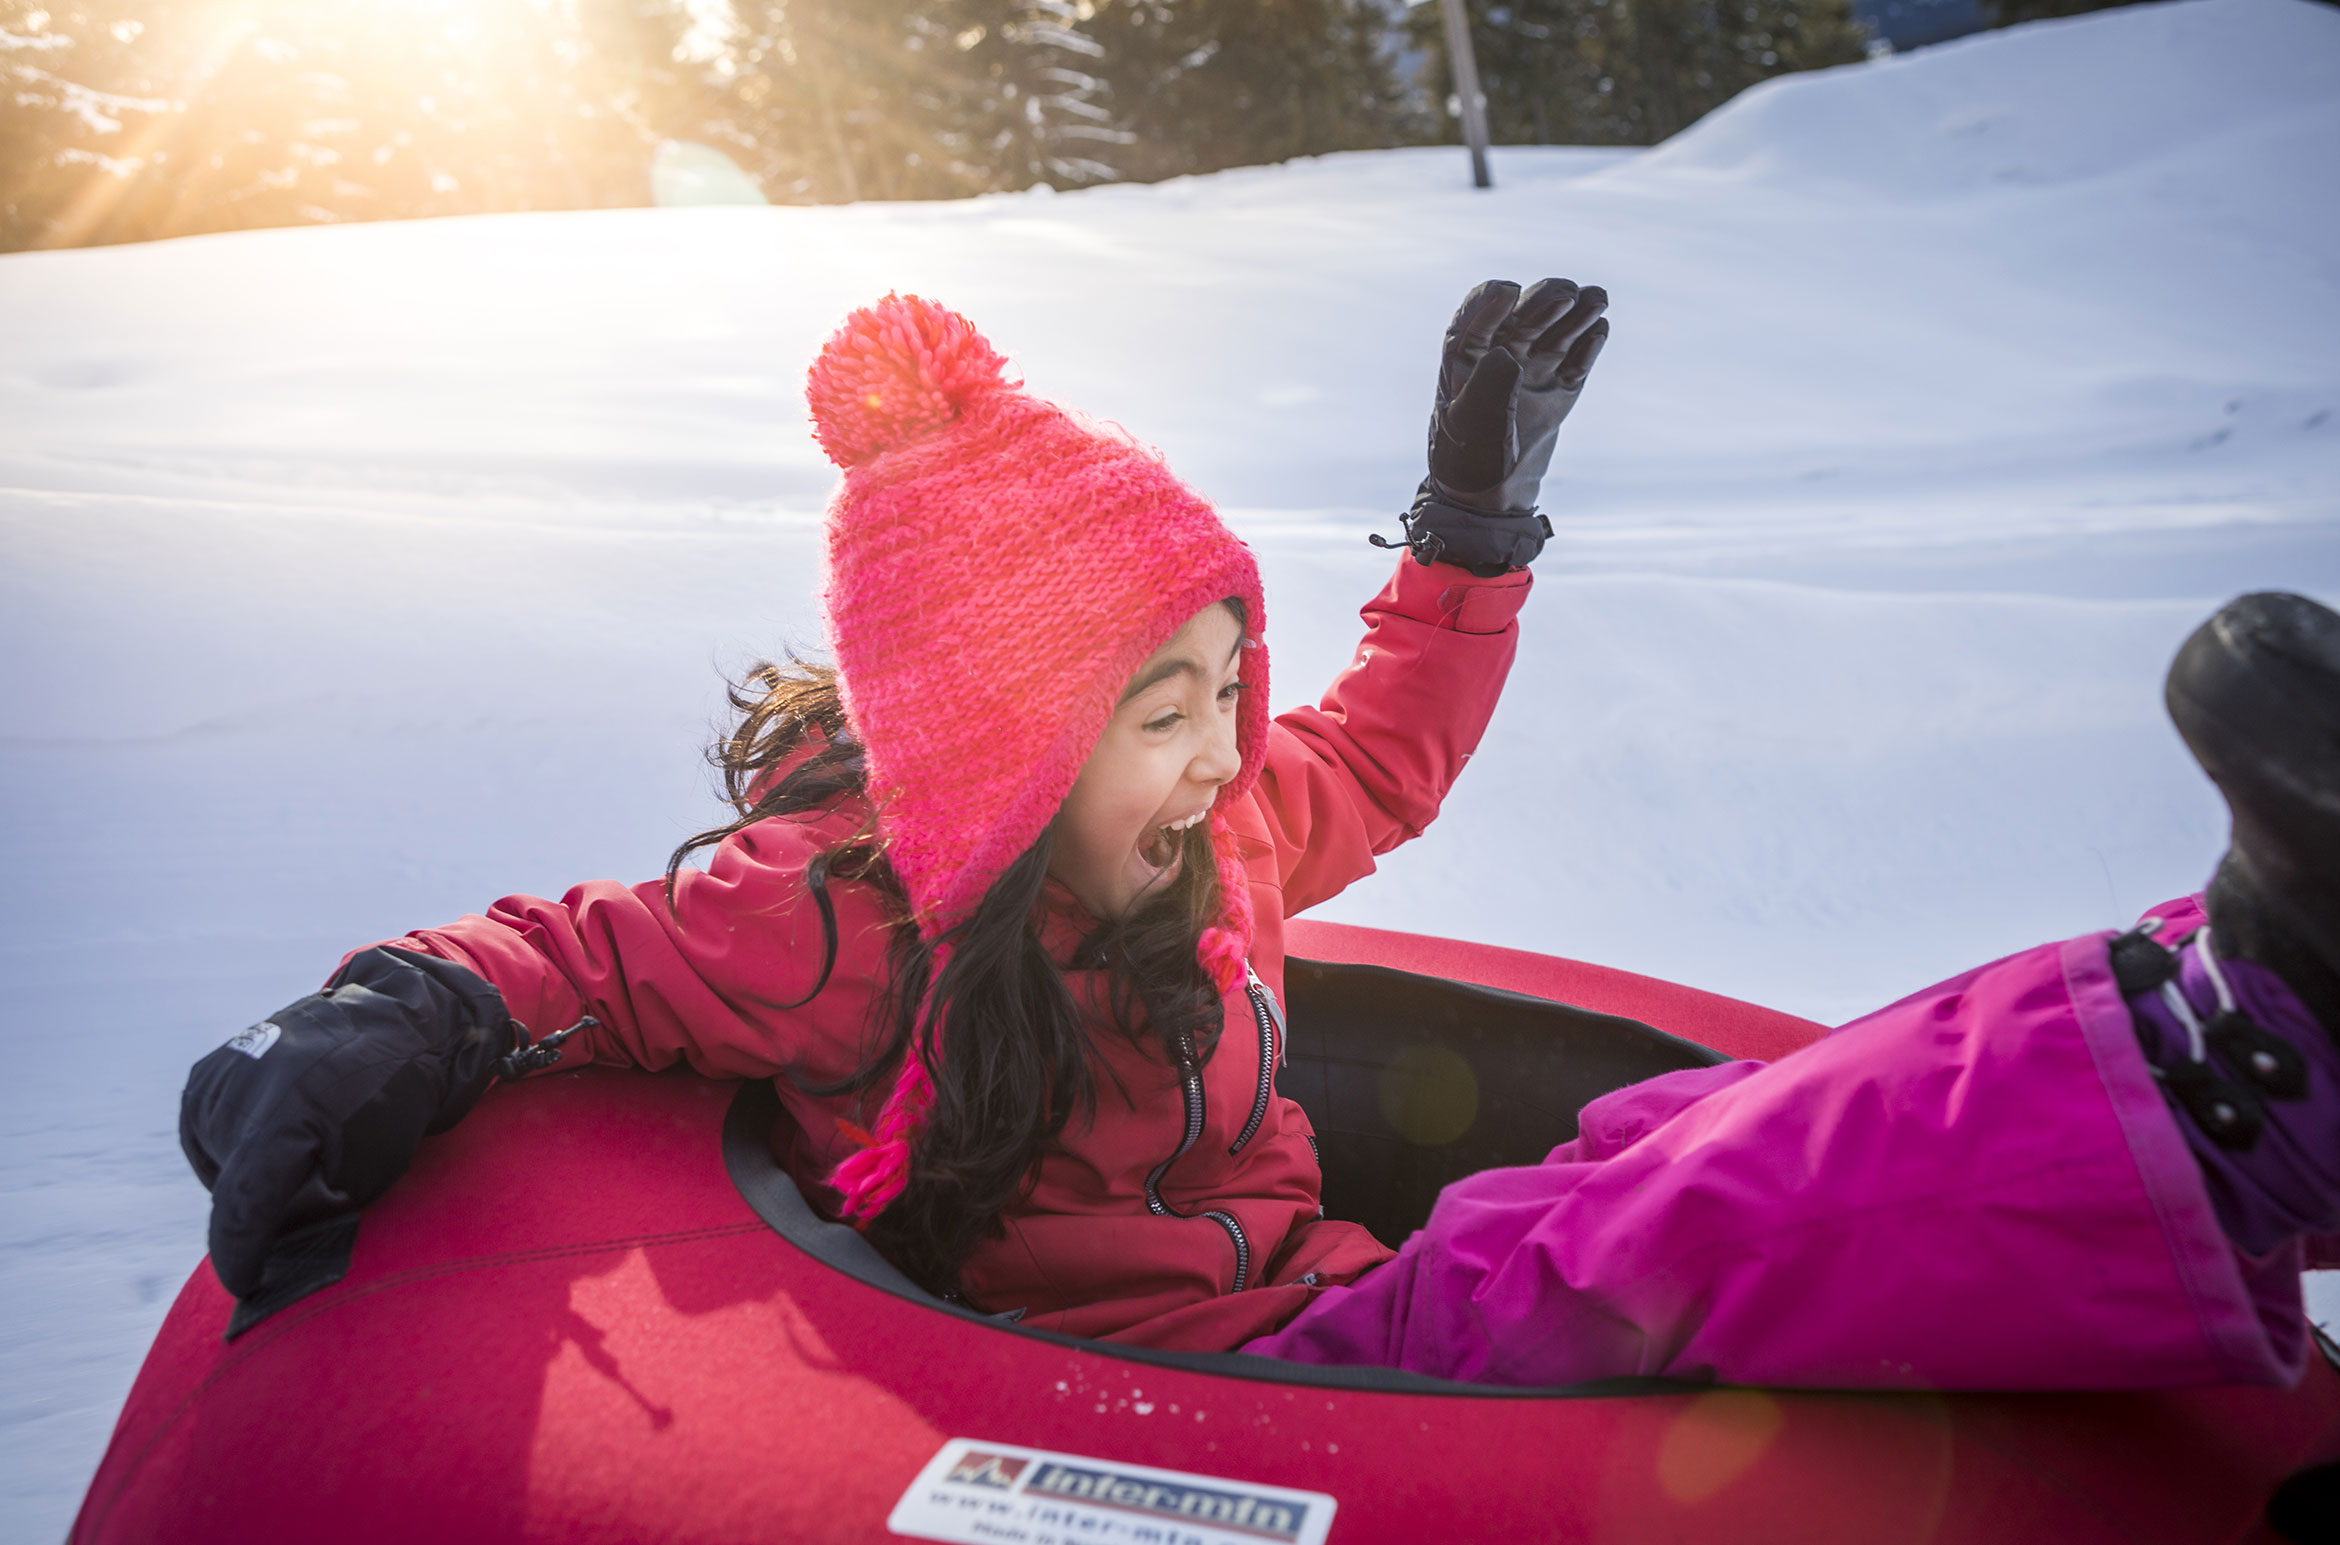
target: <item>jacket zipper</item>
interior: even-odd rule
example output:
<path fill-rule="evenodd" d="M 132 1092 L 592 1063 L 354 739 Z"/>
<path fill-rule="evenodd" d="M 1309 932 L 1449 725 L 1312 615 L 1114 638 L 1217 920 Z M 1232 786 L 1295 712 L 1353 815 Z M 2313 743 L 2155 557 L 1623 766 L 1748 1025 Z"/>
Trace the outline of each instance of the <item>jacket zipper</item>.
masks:
<path fill-rule="evenodd" d="M 1239 1223 L 1232 1215 L 1220 1210 L 1212 1210 L 1201 1215 L 1220 1224 L 1227 1231 L 1236 1253 L 1236 1271 L 1231 1291 L 1240 1292 L 1246 1288 L 1250 1253 L 1248 1241 Z"/>
<path fill-rule="evenodd" d="M 1260 1040 L 1260 1064 L 1254 1103 L 1248 1118 L 1239 1135 L 1227 1150 L 1230 1155 L 1238 1153 L 1254 1137 L 1266 1114 L 1272 1092 L 1274 1072 L 1281 1060 L 1281 1011 L 1272 992 L 1246 960 L 1246 994 L 1252 1009 Z"/>
<path fill-rule="evenodd" d="M 1158 1216 L 1180 1216 L 1161 1197 L 1159 1186 L 1171 1167 L 1190 1150 L 1199 1137 L 1204 1124 L 1203 1086 L 1191 1036 L 1182 1035 L 1177 1045 L 1184 1107 L 1184 1129 L 1182 1139 L 1176 1150 L 1153 1169 L 1145 1183 L 1145 1200 L 1149 1211 Z"/>
<path fill-rule="evenodd" d="M 1178 1148 L 1150 1172 L 1145 1184 L 1145 1202 L 1151 1214 L 1164 1217 L 1185 1217 L 1170 1207 L 1160 1194 L 1160 1185 L 1170 1168 L 1194 1146 L 1204 1126 L 1204 1098 L 1203 1083 L 1191 1037 L 1181 1036 L 1178 1046 L 1185 1128 Z M 1236 1254 L 1236 1269 L 1232 1291 L 1242 1291 L 1247 1284 L 1250 1255 L 1248 1240 L 1239 1222 L 1229 1213 L 1216 1209 L 1200 1214 L 1219 1224 L 1228 1234 Z"/>

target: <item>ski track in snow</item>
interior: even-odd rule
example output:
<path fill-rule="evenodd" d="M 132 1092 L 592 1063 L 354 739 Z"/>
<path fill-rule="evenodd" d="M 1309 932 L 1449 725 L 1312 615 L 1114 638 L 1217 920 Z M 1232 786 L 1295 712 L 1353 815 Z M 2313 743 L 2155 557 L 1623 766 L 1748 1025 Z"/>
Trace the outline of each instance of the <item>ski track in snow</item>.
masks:
<path fill-rule="evenodd" d="M 201 1248 L 204 1198 L 175 1150 L 175 1095 L 187 1064 L 221 1037 L 314 986 L 348 948 L 524 891 L 649 872 L 715 809 L 699 752 L 720 712 L 719 673 L 788 646 L 817 647 L 818 518 L 832 474 L 805 432 L 800 372 L 842 312 L 893 287 L 934 295 L 973 315 L 1038 390 L 1132 427 L 1223 506 L 1264 557 L 1280 705 L 1310 697 L 1344 661 L 1387 558 L 1365 546 L 1416 483 L 1431 365 L 1448 311 L 1472 281 L 1558 272 L 1612 289 L 1616 337 L 1564 438 L 1547 506 L 1558 519 L 1503 710 L 1438 826 L 1321 915 L 1594 958 L 1835 1020 L 2035 940 L 2111 925 L 2200 882 L 2222 842 L 2222 811 L 2160 716 L 2158 675 L 2183 634 L 2221 598 L 2259 586 L 2340 598 L 2340 251 L 2329 151 L 2340 139 L 2340 13 L 2299 0 L 2193 0 L 2043 24 L 1759 88 L 1657 151 L 1497 150 L 1493 194 L 1470 191 L 1456 150 L 1360 154 L 1146 186 L 917 205 L 546 214 L 250 234 L 0 259 L 0 783 L 6 802 L 0 1029 L 12 1069 L 0 1121 L 0 1535 L 49 1540 L 63 1533 L 151 1333 Z"/>

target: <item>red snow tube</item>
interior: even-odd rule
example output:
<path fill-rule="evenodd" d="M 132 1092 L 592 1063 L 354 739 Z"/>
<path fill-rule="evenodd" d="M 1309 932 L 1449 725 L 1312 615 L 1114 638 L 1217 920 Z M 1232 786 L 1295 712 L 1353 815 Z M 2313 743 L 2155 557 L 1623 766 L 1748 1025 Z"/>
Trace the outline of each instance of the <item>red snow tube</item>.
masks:
<path fill-rule="evenodd" d="M 2259 1522 L 2270 1493 L 2290 1473 L 2340 1456 L 2340 1379 L 2320 1361 L 2295 1391 L 2228 1388 L 2145 1394 L 1891 1396 L 1690 1389 L 1647 1380 L 1562 1391 L 1499 1391 L 1378 1370 L 1316 1370 L 1229 1355 L 1132 1352 L 1019 1329 L 917 1295 L 852 1233 L 814 1219 L 769 1157 L 769 1086 L 593 1070 L 498 1091 L 366 1215 L 346 1278 L 225 1342 L 231 1303 L 204 1266 L 179 1295 L 133 1389 L 75 1527 L 75 1541 L 862 1541 L 890 1536 L 975 1540 L 1169 1542 L 1379 1540 L 2060 1542 L 2273 1540 Z M 1820 1027 L 1702 992 L 1547 957 L 1333 924 L 1291 926 L 1291 1061 L 1279 1085 L 1310 1110 L 1324 1142 L 1328 1209 L 1402 1235 L 1446 1178 L 1486 1163 L 1532 1162 L 1569 1134 L 1584 1098 L 1668 1067 L 1792 1051 Z"/>

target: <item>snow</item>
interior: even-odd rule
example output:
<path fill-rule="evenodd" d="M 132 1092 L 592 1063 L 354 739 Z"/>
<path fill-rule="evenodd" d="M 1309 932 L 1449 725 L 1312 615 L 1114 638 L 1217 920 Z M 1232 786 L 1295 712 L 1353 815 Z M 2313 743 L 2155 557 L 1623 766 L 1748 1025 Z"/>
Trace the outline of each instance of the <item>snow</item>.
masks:
<path fill-rule="evenodd" d="M 720 713 L 719 674 L 789 645 L 817 646 L 818 517 L 833 474 L 805 433 L 800 371 L 844 310 L 898 286 L 975 316 L 1036 387 L 1155 441 L 1262 552 L 1282 704 L 1311 696 L 1344 659 L 1387 558 L 1366 546 L 1417 481 L 1430 368 L 1448 311 L 1476 279 L 1559 272 L 1612 289 L 1616 337 L 1564 438 L 1548 505 L 1558 522 L 1503 713 L 1438 826 L 1321 915 L 1596 958 L 1835 1020 L 2008 949 L 2117 922 L 2200 882 L 2222 842 L 2222 812 L 2159 714 L 2158 673 L 2187 630 L 2224 596 L 2259 586 L 2340 598 L 2340 232 L 2328 152 L 2340 139 L 2340 13 L 2304 0 L 2195 0 L 2046 23 L 1760 87 L 1656 152 L 1498 149 L 1494 193 L 1470 191 L 1458 150 L 1358 154 L 1169 183 L 936 204 L 547 214 L 260 233 L 0 259 L 0 791 L 0 1023 L 10 1067 L 0 1123 L 0 1535 L 61 1534 L 152 1332 L 201 1247 L 204 1200 L 174 1146 L 175 1092 L 191 1059 L 317 982 L 346 948 L 524 891 L 648 872 L 716 810 L 699 753 Z"/>

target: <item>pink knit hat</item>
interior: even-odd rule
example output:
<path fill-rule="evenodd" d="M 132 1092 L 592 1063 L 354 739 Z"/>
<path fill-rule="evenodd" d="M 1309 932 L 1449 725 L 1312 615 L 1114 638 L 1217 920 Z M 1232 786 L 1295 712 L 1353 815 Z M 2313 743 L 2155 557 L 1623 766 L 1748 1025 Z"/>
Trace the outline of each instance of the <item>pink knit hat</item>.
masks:
<path fill-rule="evenodd" d="M 1248 608 L 1237 724 L 1241 769 L 1214 804 L 1210 826 L 1220 881 L 1220 912 L 1198 946 L 1201 963 L 1224 994 L 1240 982 L 1252 932 L 1249 898 L 1224 813 L 1259 775 L 1268 725 L 1264 601 L 1251 551 L 1149 450 L 1122 433 L 1030 396 L 1004 377 L 1005 362 L 963 316 L 914 296 L 892 295 L 849 316 L 814 362 L 806 386 L 817 438 L 845 475 L 828 511 L 826 619 L 847 713 L 865 752 L 868 788 L 922 934 L 933 940 L 967 918 L 996 878 L 1037 839 L 1067 796 L 1135 669 L 1201 609 L 1232 596 Z M 909 1144 L 933 1097 L 923 1062 L 913 1051 L 866 1147 L 834 1172 L 848 1216 L 866 1222 L 890 1204 L 907 1179 Z"/>

